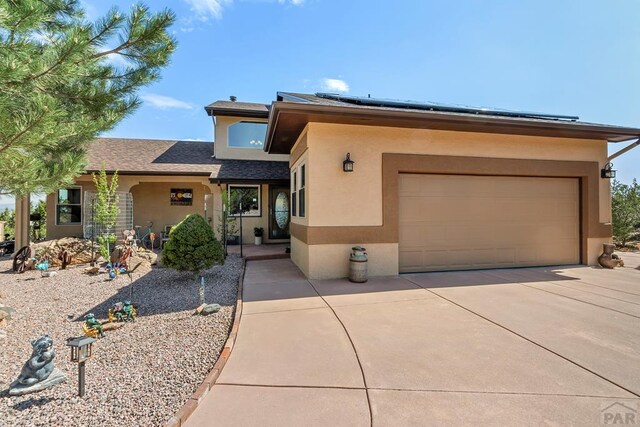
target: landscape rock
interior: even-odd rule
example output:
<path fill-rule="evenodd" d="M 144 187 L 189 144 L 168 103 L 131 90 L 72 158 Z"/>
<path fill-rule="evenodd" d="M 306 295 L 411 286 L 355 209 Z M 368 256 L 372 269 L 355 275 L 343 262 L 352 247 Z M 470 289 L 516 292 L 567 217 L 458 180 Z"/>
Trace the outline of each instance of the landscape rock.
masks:
<path fill-rule="evenodd" d="M 221 306 L 218 304 L 208 304 L 201 310 L 202 315 L 207 315 L 211 314 L 216 313 L 221 310 Z"/>
<path fill-rule="evenodd" d="M 15 309 L 6 306 L 2 306 L 1 308 L 0 306 L 0 319 L 11 319 L 11 314 L 16 311 L 15 310 Z"/>
<path fill-rule="evenodd" d="M 201 304 L 197 309 L 196 307 L 195 314 L 201 314 L 203 309 L 206 307 L 206 304 Z"/>
<path fill-rule="evenodd" d="M 92 275 L 98 274 L 100 270 L 100 267 L 96 266 L 92 267 L 88 267 L 83 270 L 84 272 L 84 273 Z"/>
<path fill-rule="evenodd" d="M 128 260 L 128 263 L 131 268 L 135 267 L 137 264 L 141 263 L 144 265 L 156 265 L 158 256 L 154 252 L 147 250 L 143 248 L 139 248 L 131 254 Z M 120 259 L 126 247 L 122 245 L 117 245 L 112 252 L 110 256 L 110 263 L 116 263 Z"/>
<path fill-rule="evenodd" d="M 125 326 L 125 323 L 105 323 L 102 325 L 103 331 L 110 331 L 119 329 Z"/>
<path fill-rule="evenodd" d="M 35 257 L 40 258 L 46 255 L 50 260 L 50 266 L 61 266 L 62 262 L 57 258 L 65 249 L 71 258 L 70 265 L 85 264 L 92 262 L 92 244 L 91 240 L 72 237 L 66 237 L 60 239 L 40 242 L 33 245 L 35 252 Z M 99 254 L 99 245 L 96 243 L 94 247 L 94 255 L 96 258 Z"/>

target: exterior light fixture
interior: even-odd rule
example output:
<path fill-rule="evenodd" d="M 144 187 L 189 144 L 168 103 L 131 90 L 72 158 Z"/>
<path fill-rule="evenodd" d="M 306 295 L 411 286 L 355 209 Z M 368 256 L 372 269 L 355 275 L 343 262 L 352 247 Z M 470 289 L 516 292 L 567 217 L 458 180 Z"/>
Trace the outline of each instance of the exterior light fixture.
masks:
<path fill-rule="evenodd" d="M 611 168 L 614 166 L 610 162 L 605 165 L 603 169 L 601 169 L 601 178 L 610 179 L 612 179 L 616 177 L 616 171 Z"/>
<path fill-rule="evenodd" d="M 346 172 L 353 172 L 354 168 L 354 164 L 355 162 L 350 159 L 350 153 L 347 153 L 346 156 L 345 160 L 343 162 L 343 171 Z"/>
<path fill-rule="evenodd" d="M 86 337 L 78 337 L 68 341 L 67 344 L 71 349 L 70 361 L 78 363 L 78 396 L 83 397 L 85 393 L 85 361 L 92 357 L 92 345 L 96 342 L 96 338 Z"/>

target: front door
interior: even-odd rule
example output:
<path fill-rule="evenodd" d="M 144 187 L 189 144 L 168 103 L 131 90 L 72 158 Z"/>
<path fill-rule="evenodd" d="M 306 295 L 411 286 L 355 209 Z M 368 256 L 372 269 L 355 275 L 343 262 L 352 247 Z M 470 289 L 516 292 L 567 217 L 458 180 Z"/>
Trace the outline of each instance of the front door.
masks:
<path fill-rule="evenodd" d="M 289 187 L 273 186 L 269 186 L 269 239 L 289 239 L 290 237 L 289 229 L 290 217 L 290 191 Z"/>

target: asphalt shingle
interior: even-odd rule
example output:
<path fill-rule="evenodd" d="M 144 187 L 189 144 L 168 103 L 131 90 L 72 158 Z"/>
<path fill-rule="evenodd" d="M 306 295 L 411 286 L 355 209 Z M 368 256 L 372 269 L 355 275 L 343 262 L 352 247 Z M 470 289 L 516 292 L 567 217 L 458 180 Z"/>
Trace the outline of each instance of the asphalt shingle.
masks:
<path fill-rule="evenodd" d="M 217 159 L 213 157 L 214 147 L 213 142 L 116 138 L 98 138 L 91 145 L 88 152 L 88 162 L 86 170 L 88 173 L 104 169 L 109 172 L 117 171 L 121 174 L 162 175 L 195 175 L 210 176 L 211 181 L 285 181 L 289 179 L 289 162 L 225 159 Z"/>

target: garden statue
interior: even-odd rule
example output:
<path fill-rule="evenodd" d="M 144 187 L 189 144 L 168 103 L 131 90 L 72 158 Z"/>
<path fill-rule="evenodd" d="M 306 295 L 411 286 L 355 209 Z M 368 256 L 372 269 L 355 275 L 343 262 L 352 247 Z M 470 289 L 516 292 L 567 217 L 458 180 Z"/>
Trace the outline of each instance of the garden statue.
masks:
<path fill-rule="evenodd" d="M 137 311 L 135 307 L 129 300 L 122 302 L 118 302 L 112 306 L 109 310 L 108 317 L 110 322 L 123 322 L 134 321 L 137 316 Z"/>
<path fill-rule="evenodd" d="M 124 312 L 126 313 L 126 317 L 125 321 L 135 321 L 136 315 L 137 317 L 137 312 L 135 308 L 129 300 L 124 301 Z"/>
<path fill-rule="evenodd" d="M 97 337 L 101 338 L 105 336 L 103 332 L 103 328 L 101 322 L 97 319 L 96 319 L 94 313 L 90 313 L 85 316 L 85 322 L 83 326 L 83 330 L 87 336 Z"/>
<path fill-rule="evenodd" d="M 124 303 L 120 302 L 116 302 L 109 310 L 108 314 L 109 322 L 113 322 L 114 320 L 117 322 L 121 322 L 125 319 L 126 314 L 124 310 Z"/>
<path fill-rule="evenodd" d="M 604 268 L 608 269 L 612 269 L 616 267 L 621 267 L 625 265 L 622 259 L 620 259 L 618 255 L 614 254 L 615 245 L 611 244 L 603 244 L 603 252 L 598 258 L 598 263 Z"/>
<path fill-rule="evenodd" d="M 9 394 L 15 396 L 43 390 L 66 380 L 66 376 L 59 370 L 55 368 L 53 361 L 55 354 L 53 347 L 53 340 L 47 335 L 45 335 L 31 342 L 33 348 L 31 356 L 24 365 L 18 378 L 10 385 Z"/>

